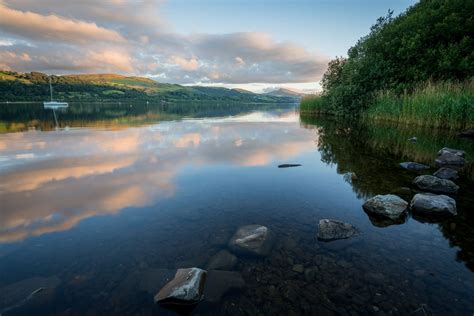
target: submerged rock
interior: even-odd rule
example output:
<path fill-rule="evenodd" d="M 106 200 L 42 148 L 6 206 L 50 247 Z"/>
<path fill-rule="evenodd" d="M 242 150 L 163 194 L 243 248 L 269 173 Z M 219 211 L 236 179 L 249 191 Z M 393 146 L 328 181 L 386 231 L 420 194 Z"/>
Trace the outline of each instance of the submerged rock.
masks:
<path fill-rule="evenodd" d="M 456 201 L 450 197 L 445 195 L 438 195 L 427 193 L 421 193 L 415 195 L 411 201 L 410 206 L 413 212 L 420 215 L 444 216 L 448 216 L 457 215 L 456 206 Z"/>
<path fill-rule="evenodd" d="M 417 137 L 411 137 L 410 139 L 409 137 L 409 141 L 413 143 L 416 143 L 417 141 Z"/>
<path fill-rule="evenodd" d="M 231 239 L 229 243 L 229 247 L 234 253 L 246 255 L 263 256 L 267 256 L 270 252 L 273 246 L 275 239 L 273 233 L 267 227 L 260 225 L 246 225 L 248 226 L 243 226 L 238 229 Z"/>
<path fill-rule="evenodd" d="M 360 234 L 360 232 L 353 226 L 351 224 L 329 219 L 323 219 L 319 221 L 319 228 L 317 236 L 318 240 L 326 241 L 330 241 L 340 239 L 344 239 L 352 237 Z"/>
<path fill-rule="evenodd" d="M 232 254 L 226 250 L 221 250 L 210 259 L 208 264 L 207 266 L 207 270 L 233 270 L 236 265 L 238 260 L 237 257 Z"/>
<path fill-rule="evenodd" d="M 204 289 L 204 302 L 209 303 L 219 303 L 223 296 L 232 294 L 233 293 L 237 293 L 246 285 L 240 273 L 233 271 L 220 271 L 214 270 L 208 272 Z"/>
<path fill-rule="evenodd" d="M 397 219 L 403 215 L 407 209 L 408 203 L 399 197 L 395 195 L 391 194 L 385 195 L 377 195 L 370 199 L 366 201 L 363 205 L 363 209 L 368 213 L 375 215 L 392 219 Z"/>
<path fill-rule="evenodd" d="M 438 156 L 440 156 L 446 153 L 448 153 L 456 155 L 460 157 L 465 157 L 465 151 L 460 150 L 456 149 L 453 149 L 445 147 L 438 152 Z"/>
<path fill-rule="evenodd" d="M 300 164 L 282 164 L 277 166 L 279 167 L 277 168 L 283 168 L 298 167 L 302 165 Z"/>
<path fill-rule="evenodd" d="M 451 168 L 443 167 L 441 168 L 433 174 L 435 176 L 442 179 L 451 180 L 455 180 L 459 178 L 458 173 L 458 171 Z"/>
<path fill-rule="evenodd" d="M 415 178 L 413 182 L 419 189 L 433 192 L 438 193 L 445 193 L 452 194 L 457 193 L 459 187 L 453 182 L 449 180 L 439 178 L 434 176 L 428 175 L 423 175 Z"/>
<path fill-rule="evenodd" d="M 445 151 L 440 155 L 436 158 L 435 163 L 439 166 L 451 165 L 454 166 L 463 166 L 465 163 L 465 159 L 457 154 L 451 152 Z"/>
<path fill-rule="evenodd" d="M 0 288 L 0 314 L 15 310 L 23 307 L 33 301 L 43 301 L 52 298 L 54 291 L 61 281 L 57 276 L 52 276 L 50 277 L 35 277 L 23 280 Z"/>
<path fill-rule="evenodd" d="M 178 269 L 173 279 L 169 282 L 155 295 L 154 299 L 155 303 L 162 305 L 191 305 L 196 304 L 200 301 L 203 294 L 204 285 L 206 278 L 206 271 L 198 268 L 189 268 L 185 269 Z"/>
<path fill-rule="evenodd" d="M 426 165 L 414 162 L 403 162 L 399 164 L 402 168 L 409 170 L 413 170 L 417 171 L 429 169 L 430 167 Z"/>

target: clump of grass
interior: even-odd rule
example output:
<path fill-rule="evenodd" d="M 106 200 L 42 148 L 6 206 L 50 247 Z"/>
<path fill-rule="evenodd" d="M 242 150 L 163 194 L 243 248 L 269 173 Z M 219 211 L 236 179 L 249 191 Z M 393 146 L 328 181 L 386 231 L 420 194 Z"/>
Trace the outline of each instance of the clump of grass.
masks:
<path fill-rule="evenodd" d="M 445 128 L 449 129 L 474 128 L 474 80 L 471 80 L 459 83 L 447 82 L 434 83 L 430 82 L 418 87 L 411 92 L 402 94 L 398 96 L 391 92 L 384 91 L 378 94 L 373 103 L 365 113 L 365 117 L 375 120 L 386 121 L 392 121 L 404 124 Z"/>
<path fill-rule="evenodd" d="M 329 112 L 328 109 L 327 103 L 322 96 L 316 95 L 310 95 L 303 97 L 300 103 L 300 113 L 306 113 L 311 114 L 324 113 Z"/>

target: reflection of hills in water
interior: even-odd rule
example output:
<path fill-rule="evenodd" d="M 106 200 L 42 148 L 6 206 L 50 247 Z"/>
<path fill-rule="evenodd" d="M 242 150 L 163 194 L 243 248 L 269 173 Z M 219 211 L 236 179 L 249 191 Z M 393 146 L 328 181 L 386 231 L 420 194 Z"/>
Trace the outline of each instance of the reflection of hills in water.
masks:
<path fill-rule="evenodd" d="M 433 167 L 424 174 L 430 174 L 437 170 L 434 163 L 437 152 L 443 147 L 458 148 L 466 151 L 467 162 L 474 160 L 474 142 L 458 138 L 455 132 L 440 130 L 401 127 L 393 124 L 356 123 L 320 118 L 301 118 L 301 125 L 306 128 L 312 128 L 317 129 L 319 136 L 317 144 L 323 162 L 337 165 L 337 172 L 341 174 L 353 172 L 357 175 L 357 179 L 349 182 L 358 197 L 366 199 L 378 194 L 394 193 L 409 201 L 415 193 L 411 184 L 417 173 L 400 168 L 398 164 L 403 161 L 413 161 L 427 164 Z M 474 192 L 473 187 L 474 171 L 473 164 L 469 163 L 463 170 L 462 178 L 455 182 L 462 188 L 456 198 L 458 210 L 458 216 L 448 220 L 438 223 L 440 229 L 453 247 L 460 247 L 458 254 L 458 259 L 464 261 L 469 268 L 474 271 L 474 217 L 472 206 L 474 202 Z M 411 143 L 408 139 L 414 136 L 418 138 L 417 143 Z M 383 222 L 376 226 L 384 227 Z"/>
<path fill-rule="evenodd" d="M 70 103 L 69 109 L 56 110 L 60 127 L 92 127 L 121 128 L 129 126 L 138 126 L 161 121 L 174 120 L 186 117 L 218 117 L 250 112 L 256 110 L 263 110 L 282 109 L 282 104 L 249 104 L 233 102 L 199 102 L 171 103 L 167 102 L 159 103 L 128 103 Z M 45 109 L 41 103 L 35 104 L 13 104 L 0 106 L 0 133 L 23 131 L 30 129 L 36 129 L 45 131 L 55 129 L 55 124 L 52 110 Z M 294 107 L 294 104 L 289 104 L 288 108 Z"/>

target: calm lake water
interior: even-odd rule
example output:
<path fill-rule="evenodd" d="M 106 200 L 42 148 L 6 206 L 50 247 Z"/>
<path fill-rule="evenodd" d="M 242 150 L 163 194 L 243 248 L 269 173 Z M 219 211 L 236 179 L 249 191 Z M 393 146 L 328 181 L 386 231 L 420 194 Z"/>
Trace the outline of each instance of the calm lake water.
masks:
<path fill-rule="evenodd" d="M 325 119 L 301 119 L 291 106 L 258 110 L 253 106 L 219 106 L 214 109 L 202 106 L 111 106 L 75 105 L 57 114 L 59 128 L 55 130 L 53 114 L 35 105 L 0 110 L 0 315 L 174 315 L 153 304 L 153 296 L 161 287 L 163 277 L 178 268 L 196 267 L 205 268 L 215 254 L 227 248 L 228 241 L 239 226 L 253 224 L 265 225 L 275 233 L 276 242 L 269 257 L 259 259 L 239 256 L 236 268 L 246 283 L 242 289 L 225 292 L 219 300 L 201 302 L 192 313 L 196 315 L 391 315 L 474 315 L 474 193 L 472 165 L 466 166 L 458 183 L 461 188 L 457 196 L 458 216 L 438 223 L 410 216 L 404 224 L 391 225 L 369 217 L 360 205 L 374 195 L 395 192 L 408 201 L 416 193 L 410 182 L 418 174 L 398 168 L 399 161 L 415 161 L 432 165 L 438 150 L 445 146 L 466 150 L 468 161 L 474 160 L 474 142 L 460 139 L 450 132 L 396 127 L 392 125 L 352 124 Z M 362 235 L 346 240 L 323 242 L 317 240 L 317 223 L 325 217 L 351 223 L 361 231 Z M 286 163 L 303 164 L 296 168 L 278 169 L 277 165 Z M 355 172 L 358 178 L 352 181 L 343 176 L 348 172 Z M 412 136 L 419 137 L 415 145 L 407 140 Z"/>

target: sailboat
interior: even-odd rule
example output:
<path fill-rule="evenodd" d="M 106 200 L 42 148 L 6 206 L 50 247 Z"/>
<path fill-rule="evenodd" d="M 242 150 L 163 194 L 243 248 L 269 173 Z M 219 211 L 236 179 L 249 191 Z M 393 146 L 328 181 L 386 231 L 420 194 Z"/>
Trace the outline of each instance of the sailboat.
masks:
<path fill-rule="evenodd" d="M 51 97 L 51 101 L 47 101 L 43 102 L 45 110 L 46 109 L 53 109 L 66 108 L 68 107 L 68 103 L 66 102 L 53 101 L 53 93 L 51 81 L 51 77 L 49 77 L 50 93 Z"/>

